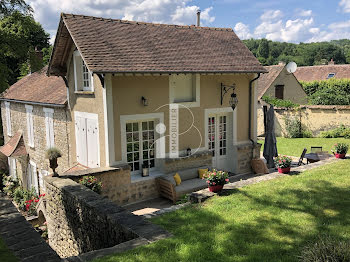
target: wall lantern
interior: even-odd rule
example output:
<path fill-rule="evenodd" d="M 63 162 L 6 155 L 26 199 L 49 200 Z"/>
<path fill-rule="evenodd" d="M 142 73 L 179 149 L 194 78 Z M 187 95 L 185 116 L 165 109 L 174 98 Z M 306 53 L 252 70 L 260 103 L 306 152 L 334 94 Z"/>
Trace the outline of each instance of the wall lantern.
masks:
<path fill-rule="evenodd" d="M 141 101 L 144 106 L 148 106 L 148 99 L 146 99 L 143 95 L 141 98 Z"/>
<path fill-rule="evenodd" d="M 186 155 L 189 156 L 191 155 L 191 148 L 187 148 L 186 151 Z"/>
<path fill-rule="evenodd" d="M 228 93 L 231 89 L 232 91 L 231 97 L 229 103 L 233 111 L 235 109 L 238 103 L 238 99 L 237 96 L 234 91 L 235 91 L 235 84 L 234 84 L 231 86 L 226 86 L 221 83 L 221 106 L 223 103 L 223 99 L 226 93 Z"/>

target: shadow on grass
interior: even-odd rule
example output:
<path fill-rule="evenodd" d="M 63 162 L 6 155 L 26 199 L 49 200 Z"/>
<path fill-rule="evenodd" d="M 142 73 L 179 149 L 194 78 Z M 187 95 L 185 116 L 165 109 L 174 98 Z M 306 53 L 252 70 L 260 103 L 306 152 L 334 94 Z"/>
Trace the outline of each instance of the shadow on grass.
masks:
<path fill-rule="evenodd" d="M 284 261 L 297 261 L 301 250 L 304 245 L 321 233 L 325 233 L 335 238 L 346 239 L 350 237 L 350 198 L 349 189 L 337 186 L 327 181 L 317 180 L 304 181 L 306 182 L 299 188 L 286 186 L 282 187 L 261 190 L 261 186 L 255 190 L 243 190 L 239 189 L 225 190 L 220 197 L 215 197 L 203 206 L 197 205 L 156 218 L 154 222 L 161 225 L 174 234 L 173 238 L 168 239 L 121 254 L 117 254 L 111 257 L 102 259 L 97 261 Z"/>

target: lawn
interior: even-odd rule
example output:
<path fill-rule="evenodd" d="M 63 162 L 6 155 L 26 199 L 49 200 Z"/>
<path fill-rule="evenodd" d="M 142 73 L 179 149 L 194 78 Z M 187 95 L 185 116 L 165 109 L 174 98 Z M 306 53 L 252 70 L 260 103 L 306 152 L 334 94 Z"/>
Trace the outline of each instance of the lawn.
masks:
<path fill-rule="evenodd" d="M 0 239 L 0 261 L 9 262 L 17 262 L 18 260 L 14 255 L 8 248 L 1 238 Z"/>
<path fill-rule="evenodd" d="M 188 261 L 255 261 L 298 261 L 298 257 L 304 245 L 321 234 L 327 234 L 340 239 L 350 240 L 350 174 L 350 160 L 344 160 L 296 175 L 285 177 L 230 191 L 226 196 L 216 196 L 207 201 L 202 205 L 194 205 L 187 208 L 152 219 L 153 222 L 162 226 L 172 233 L 173 237 L 120 254 L 102 258 L 94 261 L 143 261 L 165 261 L 169 262 Z"/>
<path fill-rule="evenodd" d="M 311 146 L 323 146 L 323 151 L 327 151 L 330 153 L 333 146 L 336 143 L 342 142 L 350 145 L 350 139 L 338 138 L 289 138 L 277 137 L 277 145 L 278 153 L 284 155 L 300 157 L 301 154 L 304 148 L 307 148 L 309 154 Z M 264 144 L 264 140 L 259 140 L 258 143 Z M 263 150 L 263 145 L 260 149 Z"/>

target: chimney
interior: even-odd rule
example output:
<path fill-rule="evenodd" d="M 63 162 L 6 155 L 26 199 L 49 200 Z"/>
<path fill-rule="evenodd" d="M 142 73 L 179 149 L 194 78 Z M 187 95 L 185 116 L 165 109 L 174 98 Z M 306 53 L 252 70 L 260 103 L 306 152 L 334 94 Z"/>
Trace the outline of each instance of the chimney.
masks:
<path fill-rule="evenodd" d="M 328 63 L 328 65 L 335 65 L 335 63 L 333 59 L 333 57 Z"/>
<path fill-rule="evenodd" d="M 200 24 L 200 14 L 201 12 L 198 8 L 197 13 L 197 25 L 199 28 Z"/>
<path fill-rule="evenodd" d="M 281 66 L 285 66 L 287 64 L 283 61 L 279 61 L 278 65 Z"/>

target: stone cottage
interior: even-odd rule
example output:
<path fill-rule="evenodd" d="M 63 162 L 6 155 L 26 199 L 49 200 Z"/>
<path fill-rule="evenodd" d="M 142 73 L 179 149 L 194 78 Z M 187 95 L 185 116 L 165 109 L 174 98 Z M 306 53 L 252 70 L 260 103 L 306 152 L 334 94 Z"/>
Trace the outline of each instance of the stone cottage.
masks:
<path fill-rule="evenodd" d="M 62 172 L 70 166 L 70 154 L 68 134 L 71 121 L 70 117 L 70 113 L 67 106 L 67 93 L 65 84 L 62 78 L 53 76 L 49 77 L 46 75 L 47 67 L 39 71 L 26 76 L 13 85 L 3 93 L 1 95 L 1 111 L 3 127 L 4 141 L 4 145 L 0 150 L 8 158 L 10 175 L 19 179 L 24 187 L 28 189 L 33 188 L 38 192 L 43 185 L 43 176 L 49 175 L 49 170 L 48 161 L 45 157 L 46 150 L 51 147 L 56 147 L 63 152 L 63 156 L 59 160 L 59 166 L 58 171 Z"/>

